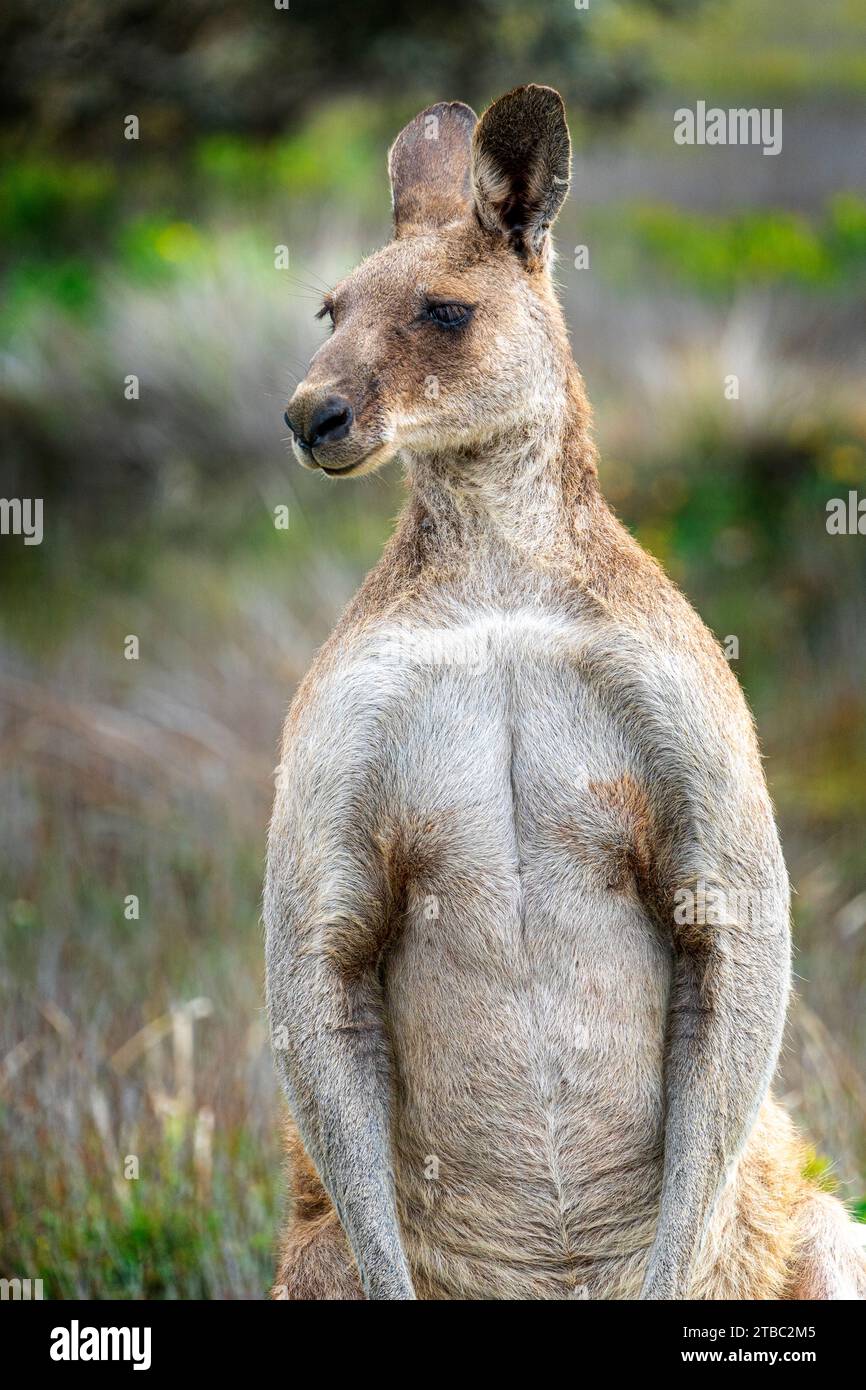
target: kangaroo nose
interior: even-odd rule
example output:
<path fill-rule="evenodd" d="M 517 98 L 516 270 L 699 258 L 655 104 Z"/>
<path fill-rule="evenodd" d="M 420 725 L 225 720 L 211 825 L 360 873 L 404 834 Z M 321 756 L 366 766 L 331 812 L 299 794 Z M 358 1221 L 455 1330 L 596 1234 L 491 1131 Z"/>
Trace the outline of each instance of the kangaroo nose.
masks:
<path fill-rule="evenodd" d="M 312 416 L 308 426 L 307 437 L 311 447 L 326 443 L 334 443 L 344 438 L 348 433 L 353 421 L 354 415 L 352 407 L 347 400 L 338 396 L 330 396 L 318 407 Z"/>

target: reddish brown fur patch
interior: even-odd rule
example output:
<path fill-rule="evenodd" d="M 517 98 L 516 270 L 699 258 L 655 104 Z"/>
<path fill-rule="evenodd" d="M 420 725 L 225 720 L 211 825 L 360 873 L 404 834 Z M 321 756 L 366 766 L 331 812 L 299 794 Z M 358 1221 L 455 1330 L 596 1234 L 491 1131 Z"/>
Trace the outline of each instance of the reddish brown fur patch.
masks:
<path fill-rule="evenodd" d="M 629 772 L 614 780 L 591 782 L 580 808 L 580 815 L 567 824 L 558 826 L 556 833 L 611 891 L 626 891 L 630 886 L 641 888 L 649 881 L 652 862 L 653 816 L 647 792 Z"/>
<path fill-rule="evenodd" d="M 366 847 L 357 847 L 358 858 L 367 857 L 377 892 L 371 896 L 368 915 L 334 918 L 324 933 L 324 948 L 337 969 L 347 991 L 351 995 L 378 968 L 383 958 L 395 943 L 402 928 L 408 901 L 410 885 L 422 883 L 433 875 L 437 866 L 448 861 L 444 816 L 439 812 L 436 817 L 422 815 L 408 816 L 399 824 L 384 827 Z M 347 842 L 351 844 L 351 836 L 347 831 Z"/>
<path fill-rule="evenodd" d="M 866 1262 L 853 1246 L 847 1215 L 838 1200 L 822 1192 L 803 1176 L 808 1153 L 788 1116 L 771 1098 L 764 1104 L 738 1164 L 736 1183 L 724 1193 L 710 1229 L 693 1297 L 698 1299 L 821 1300 L 837 1297 L 840 1277 L 862 1298 L 866 1295 Z"/>
<path fill-rule="evenodd" d="M 271 1292 L 272 1298 L 282 1301 L 356 1301 L 364 1298 L 356 1266 L 335 1211 L 331 1210 L 327 1215 L 314 1222 L 291 1222 L 285 1233 L 276 1280 Z"/>
<path fill-rule="evenodd" d="M 401 914 L 405 911 L 410 884 L 422 883 L 435 875 L 437 869 L 448 862 L 448 824 L 457 818 L 438 810 L 435 815 L 418 814 L 405 816 L 400 823 L 389 828 L 379 839 L 389 891 L 392 913 Z"/>
<path fill-rule="evenodd" d="M 801 1147 L 788 1116 L 770 1100 L 764 1104 L 738 1164 L 736 1181 L 724 1191 L 710 1228 L 700 1263 L 699 1275 L 691 1297 L 702 1300 L 726 1299 L 777 1300 L 792 1296 L 788 1293 L 796 1229 L 795 1212 L 803 1190 Z"/>
<path fill-rule="evenodd" d="M 284 1118 L 283 1135 L 291 1205 L 283 1234 L 276 1278 L 270 1296 L 277 1300 L 299 1301 L 314 1300 L 359 1300 L 364 1298 L 356 1265 L 340 1223 L 329 1198 L 290 1118 Z"/>
<path fill-rule="evenodd" d="M 289 1178 L 294 1217 L 300 1221 L 316 1221 L 332 1210 L 331 1203 L 322 1185 L 317 1172 L 306 1152 L 292 1120 L 286 1115 L 283 1122 L 283 1138 L 287 1174 Z"/>

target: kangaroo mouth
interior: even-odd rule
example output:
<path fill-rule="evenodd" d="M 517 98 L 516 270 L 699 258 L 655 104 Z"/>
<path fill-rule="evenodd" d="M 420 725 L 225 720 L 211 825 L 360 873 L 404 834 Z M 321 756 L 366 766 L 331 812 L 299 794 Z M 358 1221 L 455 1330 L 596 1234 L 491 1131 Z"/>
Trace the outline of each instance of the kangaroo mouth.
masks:
<path fill-rule="evenodd" d="M 340 476 L 347 475 L 355 471 L 363 465 L 375 450 L 373 450 L 357 459 L 342 467 L 330 466 L 316 461 L 320 470 L 329 476 Z"/>
<path fill-rule="evenodd" d="M 353 450 L 344 446 L 348 441 L 342 441 L 331 449 L 326 444 L 312 445 L 290 425 L 293 436 L 292 443 L 296 460 L 306 469 L 314 472 L 319 471 L 331 477 L 341 477 L 366 471 L 388 461 L 394 451 L 391 441 L 380 439 L 363 441 L 358 439 L 355 445 L 367 443 L 369 447 L 352 457 L 346 458 Z"/>
<path fill-rule="evenodd" d="M 331 477 L 344 477 L 374 468 L 388 461 L 394 450 L 388 441 L 379 441 L 361 455 L 345 464 L 339 465 L 335 462 L 326 462 L 316 459 L 315 452 L 311 455 L 314 465 L 322 472 Z"/>

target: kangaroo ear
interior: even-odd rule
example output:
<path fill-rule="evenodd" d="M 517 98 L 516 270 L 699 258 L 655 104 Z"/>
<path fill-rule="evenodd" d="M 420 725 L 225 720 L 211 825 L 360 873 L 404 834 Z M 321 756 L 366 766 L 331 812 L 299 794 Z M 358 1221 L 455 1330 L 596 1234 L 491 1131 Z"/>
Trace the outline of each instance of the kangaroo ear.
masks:
<path fill-rule="evenodd" d="M 466 216 L 471 206 L 471 160 L 472 134 L 477 122 L 475 112 L 462 102 L 436 104 L 423 111 L 402 130 L 389 151 L 388 165 L 391 184 L 396 237 L 441 226 Z"/>
<path fill-rule="evenodd" d="M 504 95 L 488 108 L 476 126 L 473 141 L 472 175 L 476 209 L 483 226 L 506 234 L 515 251 L 531 265 L 546 262 L 549 245 L 549 230 L 566 196 L 570 181 L 571 148 L 563 101 L 558 92 L 547 86 L 527 85 Z"/>

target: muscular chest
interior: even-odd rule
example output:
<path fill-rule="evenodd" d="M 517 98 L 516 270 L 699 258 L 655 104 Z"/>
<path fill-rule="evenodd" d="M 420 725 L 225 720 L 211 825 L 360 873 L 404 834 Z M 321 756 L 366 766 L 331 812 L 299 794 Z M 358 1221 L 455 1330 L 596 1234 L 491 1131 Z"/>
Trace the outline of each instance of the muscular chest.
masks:
<path fill-rule="evenodd" d="M 367 654 L 366 677 L 376 688 L 378 714 L 370 729 L 381 751 L 381 834 L 394 839 L 402 880 L 398 888 L 408 927 L 423 939 L 430 933 L 458 961 L 490 961 L 496 969 L 530 965 L 557 970 L 574 968 L 576 932 L 587 962 L 635 948 L 639 958 L 656 951 L 639 898 L 639 881 L 651 852 L 652 818 L 640 768 L 626 729 L 582 661 L 588 631 L 552 613 L 488 613 L 463 622 L 383 633 Z"/>

